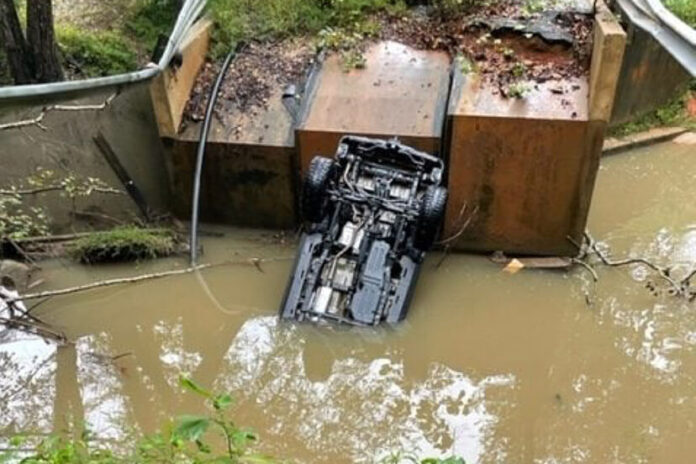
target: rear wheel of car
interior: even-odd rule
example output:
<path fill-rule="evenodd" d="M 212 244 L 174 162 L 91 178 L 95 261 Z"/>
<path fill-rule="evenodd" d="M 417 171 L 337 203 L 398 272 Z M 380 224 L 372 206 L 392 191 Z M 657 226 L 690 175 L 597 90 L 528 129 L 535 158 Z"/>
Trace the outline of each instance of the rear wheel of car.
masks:
<path fill-rule="evenodd" d="M 431 186 L 425 191 L 422 201 L 420 211 L 420 216 L 415 238 L 415 246 L 421 250 L 426 251 L 432 247 L 437 238 L 445 211 L 445 207 L 448 195 L 447 188 Z"/>
<path fill-rule="evenodd" d="M 327 196 L 327 190 L 334 163 L 331 159 L 319 156 L 316 156 L 311 162 L 303 184 L 302 207 L 303 216 L 306 220 L 312 222 L 320 222 L 325 216 L 328 201 Z"/>

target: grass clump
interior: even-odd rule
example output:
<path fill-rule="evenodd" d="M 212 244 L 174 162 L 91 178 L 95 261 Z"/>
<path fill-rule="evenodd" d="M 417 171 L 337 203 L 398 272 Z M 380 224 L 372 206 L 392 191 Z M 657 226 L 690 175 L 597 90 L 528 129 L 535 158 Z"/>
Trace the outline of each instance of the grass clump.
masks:
<path fill-rule="evenodd" d="M 648 130 L 656 127 L 679 126 L 691 129 L 696 128 L 696 119 L 689 115 L 686 106 L 689 99 L 696 95 L 696 80 L 691 84 L 692 89 L 668 103 L 662 107 L 641 116 L 634 120 L 609 129 L 608 135 L 614 137 L 623 137 Z"/>
<path fill-rule="evenodd" d="M 75 73 L 88 77 L 96 77 L 129 72 L 137 68 L 137 58 L 133 45 L 123 35 L 110 31 L 91 32 L 71 25 L 62 24 L 56 28 L 57 40 L 68 67 L 74 69 Z"/>
<path fill-rule="evenodd" d="M 692 28 L 696 28 L 696 1 L 692 0 L 666 0 L 664 3 L 666 7 L 670 10 L 677 16 L 681 18 L 685 23 L 689 24 Z"/>
<path fill-rule="evenodd" d="M 216 26 L 213 37 L 214 41 L 213 55 L 217 57 L 223 56 L 239 42 L 254 39 L 278 39 L 299 35 L 312 36 L 327 28 L 341 29 L 346 36 L 355 33 L 364 33 L 365 28 L 369 29 L 369 15 L 381 11 L 405 11 L 405 3 L 401 0 L 209 0 L 208 7 Z"/>
<path fill-rule="evenodd" d="M 73 256 L 82 263 L 122 262 L 156 258 L 173 254 L 175 247 L 174 237 L 170 231 L 163 229 L 154 230 L 150 229 L 143 229 L 133 226 L 126 226 L 107 231 L 96 232 L 78 240 L 74 244 L 72 250 Z"/>

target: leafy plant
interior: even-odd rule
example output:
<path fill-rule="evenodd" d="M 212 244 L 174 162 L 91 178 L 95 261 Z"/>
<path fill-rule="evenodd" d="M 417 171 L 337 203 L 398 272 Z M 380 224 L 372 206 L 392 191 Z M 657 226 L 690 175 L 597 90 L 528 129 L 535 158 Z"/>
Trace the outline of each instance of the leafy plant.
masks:
<path fill-rule="evenodd" d="M 39 235 L 47 235 L 49 231 L 49 218 L 45 207 L 27 205 L 27 197 L 38 194 L 52 192 L 58 192 L 61 196 L 70 200 L 73 205 L 77 197 L 86 197 L 98 191 L 118 192 L 99 179 L 91 177 L 81 177 L 71 172 L 60 178 L 54 171 L 38 167 L 34 173 L 17 183 L 0 190 L 0 237 L 8 237 L 13 239 Z"/>
<path fill-rule="evenodd" d="M 444 458 L 430 458 L 420 459 L 414 454 L 401 451 L 397 451 L 380 460 L 378 464 L 466 464 L 463 458 L 452 456 Z"/>
<path fill-rule="evenodd" d="M 518 61 L 513 66 L 511 71 L 512 75 L 518 78 L 523 76 L 527 70 L 527 66 L 523 63 Z"/>
<path fill-rule="evenodd" d="M 476 71 L 476 67 L 474 63 L 470 59 L 460 54 L 457 58 L 459 65 L 461 73 L 465 75 L 472 73 Z"/>
<path fill-rule="evenodd" d="M 210 414 L 200 415 L 184 415 L 175 420 L 173 426 L 166 427 L 164 431 L 141 438 L 133 451 L 126 455 L 118 455 L 107 449 L 100 448 L 88 432 L 83 432 L 78 439 L 57 435 L 51 435 L 40 441 L 34 450 L 29 453 L 18 450 L 26 444 L 26 439 L 22 437 L 14 437 L 10 443 L 12 450 L 0 452 L 0 463 L 20 461 L 24 464 L 200 464 L 204 463 L 235 464 L 272 464 L 278 461 L 270 457 L 254 452 L 251 447 L 257 442 L 257 436 L 249 429 L 238 427 L 229 417 L 229 409 L 233 403 L 231 396 L 227 394 L 214 394 L 203 388 L 187 377 L 180 377 L 180 385 L 185 389 L 203 398 L 211 409 Z M 215 435 L 223 440 L 225 445 L 223 450 L 216 450 L 209 441 Z"/>
<path fill-rule="evenodd" d="M 378 30 L 378 25 L 376 30 L 366 26 L 360 29 L 365 32 L 337 29 L 329 27 L 319 32 L 319 36 L 318 47 L 340 52 L 341 60 L 344 71 L 350 71 L 351 69 L 362 68 L 366 67 L 366 60 L 361 50 L 362 41 L 370 34 L 376 34 Z"/>
<path fill-rule="evenodd" d="M 21 196 L 16 194 L 0 194 L 0 238 L 7 237 L 13 239 L 34 236 L 47 235 L 49 230 L 49 221 L 47 213 L 45 209 L 41 207 L 30 207 L 25 205 Z"/>
<path fill-rule="evenodd" d="M 510 84 L 507 91 L 507 97 L 521 99 L 525 98 L 530 91 L 531 91 L 531 87 L 528 83 L 524 82 L 515 82 Z"/>

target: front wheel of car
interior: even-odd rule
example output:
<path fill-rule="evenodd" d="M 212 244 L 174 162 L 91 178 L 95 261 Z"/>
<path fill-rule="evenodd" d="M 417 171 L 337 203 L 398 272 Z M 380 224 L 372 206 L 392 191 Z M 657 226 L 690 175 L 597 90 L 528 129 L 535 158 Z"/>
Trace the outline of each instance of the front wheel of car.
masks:
<path fill-rule="evenodd" d="M 432 186 L 427 188 L 422 200 L 420 211 L 420 216 L 415 238 L 415 246 L 422 251 L 426 251 L 430 249 L 437 239 L 444 214 L 448 193 L 446 188 Z"/>
<path fill-rule="evenodd" d="M 331 159 L 320 156 L 312 158 L 310 165 L 304 181 L 302 200 L 302 211 L 305 219 L 310 222 L 319 222 L 325 217 L 327 202 L 327 191 L 334 163 Z"/>

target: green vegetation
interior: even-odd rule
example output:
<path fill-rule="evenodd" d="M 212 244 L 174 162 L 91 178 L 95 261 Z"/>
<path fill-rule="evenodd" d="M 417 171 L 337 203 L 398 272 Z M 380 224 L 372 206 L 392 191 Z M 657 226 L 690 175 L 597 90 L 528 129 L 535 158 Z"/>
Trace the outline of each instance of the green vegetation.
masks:
<path fill-rule="evenodd" d="M 686 102 L 696 94 L 696 89 L 688 91 L 684 94 L 676 98 L 664 106 L 641 116 L 634 120 L 609 129 L 608 135 L 614 137 L 623 137 L 657 127 L 672 126 L 680 126 L 692 129 L 696 128 L 696 118 L 690 117 L 686 109 Z M 696 87 L 696 81 L 691 85 Z"/>
<path fill-rule="evenodd" d="M 93 77 L 109 75 L 127 72 L 136 69 L 137 65 L 136 55 L 133 44 L 119 33 L 109 31 L 93 32 L 68 25 L 59 25 L 56 29 L 57 40 L 67 67 L 73 69 L 75 73 L 87 77 Z"/>
<path fill-rule="evenodd" d="M 332 32 L 350 37 L 354 34 L 365 35 L 374 32 L 375 23 L 370 24 L 369 15 L 380 11 L 404 11 L 406 7 L 402 0 L 267 0 L 263 1 L 251 0 L 209 0 L 209 11 L 216 24 L 213 55 L 218 57 L 223 55 L 241 41 L 253 39 L 275 39 L 293 36 L 315 36 L 323 30 L 331 28 Z"/>
<path fill-rule="evenodd" d="M 532 89 L 530 83 L 518 81 L 513 83 L 509 85 L 508 90 L 508 96 L 512 98 L 521 99 L 525 98 Z"/>
<path fill-rule="evenodd" d="M 126 22 L 124 30 L 124 34 L 129 35 L 138 42 L 144 44 L 150 51 L 155 45 L 160 34 L 168 35 L 174 25 L 178 11 L 178 4 L 177 0 L 139 0 Z"/>
<path fill-rule="evenodd" d="M 35 236 L 47 235 L 49 231 L 49 220 L 45 207 L 31 206 L 28 199 L 37 195 L 55 193 L 69 200 L 74 211 L 76 198 L 86 197 L 98 192 L 116 194 L 120 191 L 111 188 L 98 178 L 88 177 L 84 178 L 72 173 L 60 177 L 53 171 L 38 166 L 34 173 L 16 183 L 0 189 L 0 239 L 5 238 L 14 239 Z"/>
<path fill-rule="evenodd" d="M 101 448 L 87 431 L 78 438 L 51 435 L 40 441 L 34 449 L 27 437 L 19 436 L 10 441 L 10 451 L 0 451 L 0 463 L 20 462 L 24 464 L 201 464 L 205 463 L 236 464 L 271 464 L 282 462 L 253 450 L 259 438 L 252 430 L 239 426 L 231 419 L 229 411 L 234 402 L 231 395 L 210 392 L 187 377 L 180 377 L 179 384 L 186 390 L 201 397 L 206 404 L 209 413 L 201 415 L 183 415 L 169 424 L 160 432 L 140 438 L 131 452 L 118 454 L 106 448 Z M 444 459 L 433 458 L 419 459 L 410 454 L 395 453 L 380 462 L 382 464 L 465 464 L 464 459 L 452 457 Z M 217 447 L 212 444 L 222 442 L 223 446 Z"/>
<path fill-rule="evenodd" d="M 171 464 L 198 463 L 257 464 L 278 462 L 271 458 L 254 452 L 250 449 L 257 439 L 256 435 L 250 430 L 238 427 L 229 417 L 229 409 L 233 403 L 231 396 L 227 394 L 213 394 L 186 377 L 180 377 L 180 385 L 187 390 L 202 397 L 209 408 L 209 413 L 204 415 L 186 415 L 180 417 L 156 434 L 144 437 L 139 440 L 133 450 L 126 455 L 120 455 L 96 445 L 87 431 L 78 438 L 74 438 L 52 435 L 42 440 L 29 456 L 25 456 L 21 451 L 12 451 L 0 453 L 0 463 L 21 461 L 26 464 Z M 208 441 L 216 436 L 225 442 L 224 451 L 218 453 Z M 12 440 L 11 445 L 16 449 L 24 448 L 26 440 L 20 436 Z"/>
<path fill-rule="evenodd" d="M 133 226 L 125 226 L 106 231 L 96 232 L 78 240 L 72 245 L 72 252 L 75 258 L 84 263 L 91 263 L 129 261 L 157 258 L 169 255 L 174 252 L 175 246 L 174 238 L 171 232 L 165 229 L 144 229 Z"/>
<path fill-rule="evenodd" d="M 49 230 L 48 223 L 48 217 L 45 209 L 41 207 L 27 206 L 20 195 L 8 194 L 0 194 L 0 239 L 8 238 L 15 239 L 26 237 L 47 235 Z"/>
<path fill-rule="evenodd" d="M 137 0 L 124 25 L 115 29 L 96 32 L 81 27 L 68 24 L 57 24 L 56 29 L 57 40 L 61 49 L 64 61 L 64 67 L 83 77 L 94 77 L 117 74 L 132 71 L 138 68 L 138 57 L 149 59 L 160 35 L 168 35 L 174 24 L 178 11 L 178 0 Z"/>
<path fill-rule="evenodd" d="M 665 0 L 665 6 L 684 21 L 692 27 L 696 28 L 696 1 L 692 0 Z"/>

